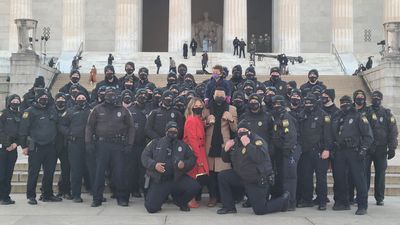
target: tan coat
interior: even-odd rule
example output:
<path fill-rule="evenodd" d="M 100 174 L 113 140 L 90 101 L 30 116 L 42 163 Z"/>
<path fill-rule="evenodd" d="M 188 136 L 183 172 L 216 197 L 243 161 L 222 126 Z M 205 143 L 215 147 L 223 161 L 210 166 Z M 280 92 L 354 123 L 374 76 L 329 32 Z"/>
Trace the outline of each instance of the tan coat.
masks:
<path fill-rule="evenodd" d="M 224 145 L 223 143 L 222 148 L 224 147 L 226 142 L 230 139 L 230 135 L 231 131 L 236 133 L 237 127 L 237 114 L 236 107 L 232 106 L 229 106 L 229 112 L 232 116 L 233 121 L 232 122 L 224 119 L 221 120 L 221 129 Z M 211 171 L 219 172 L 225 170 L 230 169 L 231 167 L 230 163 L 226 163 L 222 161 L 221 157 L 216 158 L 212 157 L 208 157 L 209 169 Z M 210 113 L 209 109 L 205 109 L 203 113 L 203 115 L 206 119 L 206 146 L 205 144 L 207 154 L 207 156 L 209 152 L 211 147 L 211 142 L 214 129 L 214 125 L 209 123 L 208 119 L 210 115 Z M 224 118 L 227 113 L 226 111 L 223 116 L 223 117 Z"/>

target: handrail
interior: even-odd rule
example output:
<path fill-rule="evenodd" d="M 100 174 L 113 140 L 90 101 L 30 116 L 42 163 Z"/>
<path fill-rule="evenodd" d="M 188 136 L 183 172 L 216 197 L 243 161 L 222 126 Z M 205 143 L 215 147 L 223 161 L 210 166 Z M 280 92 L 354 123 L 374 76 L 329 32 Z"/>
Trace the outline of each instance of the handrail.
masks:
<path fill-rule="evenodd" d="M 346 69 L 337 49 L 333 43 L 332 44 L 332 52 L 335 56 L 339 63 L 343 72 L 347 75 L 348 73 L 347 74 L 347 69 Z"/>

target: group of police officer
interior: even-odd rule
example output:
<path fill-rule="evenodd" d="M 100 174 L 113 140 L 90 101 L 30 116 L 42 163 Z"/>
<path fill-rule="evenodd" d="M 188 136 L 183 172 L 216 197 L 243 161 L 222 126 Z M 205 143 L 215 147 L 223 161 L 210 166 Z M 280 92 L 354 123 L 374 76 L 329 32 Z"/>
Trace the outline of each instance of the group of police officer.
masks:
<path fill-rule="evenodd" d="M 217 214 L 236 213 L 235 203 L 247 197 L 242 207 L 252 207 L 255 214 L 263 214 L 317 205 L 319 210 L 325 210 L 328 200 L 327 173 L 331 167 L 334 180 L 334 210 L 349 210 L 351 204 L 358 203 L 357 215 L 366 214 L 372 161 L 375 167 L 375 197 L 377 205 L 383 205 L 387 161 L 395 156 L 398 135 L 396 121 L 390 110 L 382 107 L 383 94 L 378 91 L 372 92 L 372 106 L 367 106 L 365 93 L 360 90 L 355 91 L 353 97 L 346 96 L 340 97 L 340 108 L 334 106 L 335 92 L 319 81 L 318 70 L 311 70 L 308 75 L 309 80 L 298 89 L 295 81 L 286 82 L 282 80 L 279 68 L 272 68 L 269 80 L 263 83 L 257 80 L 254 67 L 247 68 L 243 78 L 241 65 L 233 67 L 231 79 L 227 79 L 229 72 L 227 68 L 217 65 L 213 67 L 213 74 L 210 79 L 197 84 L 193 75 L 187 73 L 187 67 L 183 64 L 179 65 L 178 74 L 168 73 L 166 87 L 157 87 L 148 80 L 149 72 L 147 68 L 140 68 L 136 77 L 134 62 L 128 62 L 125 66 L 126 75 L 117 79 L 113 66 L 107 65 L 104 69 L 105 79 L 97 84 L 91 95 L 79 82 L 81 74 L 76 69 L 70 72 L 70 81 L 53 98 L 45 87 L 43 76 L 36 78 L 34 85 L 21 99 L 18 95 L 10 95 L 6 100 L 6 107 L 0 114 L 0 200 L 3 205 L 15 204 L 10 197 L 12 175 L 17 156 L 17 146 L 21 146 L 23 154 L 29 157 L 27 192 L 28 203 L 36 206 L 36 186 L 41 168 L 43 172 L 40 201 L 55 202 L 67 199 L 82 203 L 81 190 L 82 184 L 93 196 L 92 207 L 98 207 L 106 200 L 103 196 L 106 180 L 119 206 L 128 206 L 130 196 L 139 197 L 145 194 L 145 207 L 150 214 L 160 211 L 163 204 L 171 195 L 175 204 L 183 211 L 189 211 L 188 203 L 198 192 L 201 186 L 186 174 L 196 165 L 196 158 L 189 145 L 182 141 L 186 106 L 193 97 L 204 99 L 207 107 L 213 101 L 215 90 L 223 90 L 226 95 L 225 101 L 234 106 L 238 116 L 238 129 L 224 145 L 221 157 L 224 162 L 231 163 L 233 169 L 222 171 L 218 176 L 222 207 Z M 52 186 L 57 160 L 60 160 L 61 168 L 58 195 L 54 195 Z M 314 200 L 314 173 L 316 177 L 316 196 Z M 358 193 L 354 200 L 354 187 Z"/>

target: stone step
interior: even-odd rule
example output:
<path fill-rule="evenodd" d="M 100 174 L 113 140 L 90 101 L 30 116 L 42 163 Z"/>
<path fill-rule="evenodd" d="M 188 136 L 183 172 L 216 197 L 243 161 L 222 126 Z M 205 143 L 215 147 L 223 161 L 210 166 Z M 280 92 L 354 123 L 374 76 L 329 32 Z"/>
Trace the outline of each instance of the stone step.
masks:
<path fill-rule="evenodd" d="M 385 190 L 385 195 L 388 196 L 400 196 L 400 185 L 386 185 Z M 22 183 L 12 183 L 12 191 L 10 191 L 14 194 L 22 194 L 26 193 L 26 184 Z M 333 195 L 333 184 L 328 184 L 328 195 Z M 374 188 L 372 183 L 369 191 L 369 195 L 370 197 L 374 195 Z M 36 192 L 39 196 L 41 185 L 39 182 L 37 185 Z M 56 194 L 57 193 L 58 187 L 57 188 L 57 183 L 53 183 L 53 190 Z M 107 185 L 104 192 L 106 193 L 110 193 L 110 189 Z M 82 193 L 87 193 L 87 192 L 83 187 L 82 189 Z"/>

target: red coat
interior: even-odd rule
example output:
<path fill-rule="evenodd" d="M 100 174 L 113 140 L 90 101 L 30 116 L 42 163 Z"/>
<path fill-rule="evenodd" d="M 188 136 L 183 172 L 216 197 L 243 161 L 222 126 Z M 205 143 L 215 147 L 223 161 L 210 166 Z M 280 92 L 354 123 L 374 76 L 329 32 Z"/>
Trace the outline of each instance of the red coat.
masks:
<path fill-rule="evenodd" d="M 197 158 L 196 164 L 192 170 L 187 174 L 196 180 L 196 176 L 205 175 L 209 175 L 209 170 L 207 156 L 205 148 L 205 129 L 203 121 L 199 117 L 195 116 L 188 116 L 185 123 L 184 130 L 184 142 L 189 145 L 192 149 L 194 153 Z"/>

